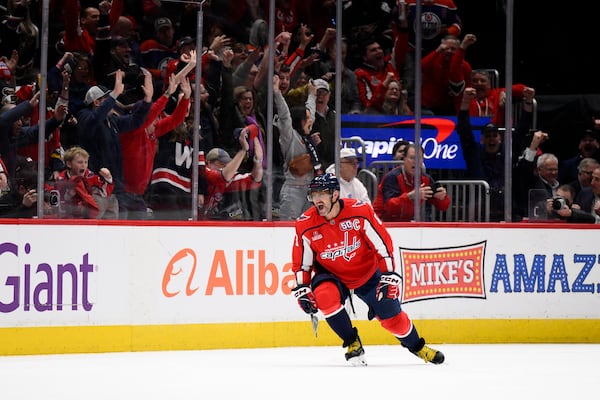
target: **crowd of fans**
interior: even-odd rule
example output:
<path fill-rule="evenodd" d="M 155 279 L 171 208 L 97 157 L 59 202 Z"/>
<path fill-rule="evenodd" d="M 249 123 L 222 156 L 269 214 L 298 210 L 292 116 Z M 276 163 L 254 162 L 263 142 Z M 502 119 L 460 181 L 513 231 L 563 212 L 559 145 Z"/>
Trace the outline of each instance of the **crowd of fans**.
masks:
<path fill-rule="evenodd" d="M 39 98 L 41 5 L 30 0 L 8 0 L 0 12 L 0 84 L 2 92 L 0 115 L 0 217 L 28 217 L 35 216 L 39 123 L 45 123 L 44 208 L 49 217 L 68 218 L 189 220 L 193 203 L 198 203 L 198 219 L 265 220 L 267 203 L 274 219 L 293 220 L 310 205 L 305 195 L 311 178 L 333 168 L 336 152 L 340 154 L 342 178 L 355 187 L 346 189 L 345 196 L 365 192 L 356 186 L 357 155 L 335 149 L 335 76 L 341 75 L 341 113 L 350 114 L 412 115 L 414 110 L 415 0 L 343 1 L 342 71 L 336 71 L 336 0 L 276 0 L 274 49 L 268 47 L 268 2 L 260 0 L 204 1 L 203 43 L 195 43 L 199 3 L 122 0 L 52 0 L 50 6 L 46 121 L 39 121 Z M 478 42 L 475 33 L 464 33 L 459 11 L 451 0 L 423 0 L 423 24 L 421 109 L 424 115 L 456 116 L 467 167 L 466 178 L 487 180 L 492 188 L 492 220 L 503 220 L 504 160 L 502 141 L 506 95 L 504 89 L 493 87 L 489 73 L 470 67 L 467 49 Z M 596 223 L 600 212 L 600 147 L 595 120 L 581 137 L 580 153 L 565 161 L 543 152 L 544 132 L 530 130 L 535 90 L 522 83 L 512 87 L 513 99 L 519 107 L 513 151 L 515 222 L 530 217 L 531 190 L 545 190 L 543 215 L 548 219 Z M 430 174 L 423 174 L 422 188 L 413 188 L 414 160 L 419 147 L 407 142 L 398 154 L 407 161 L 382 179 L 374 206 L 384 220 L 411 220 L 415 197 L 443 211 L 452 201 Z M 482 130 L 481 143 L 474 141 L 469 116 L 489 116 L 492 122 Z M 194 159 L 194 127 L 199 126 L 199 159 Z M 200 96 L 200 121 L 194 121 L 194 93 Z M 272 96 L 274 121 L 267 121 L 267 97 Z M 196 62 L 201 62 L 201 83 L 196 87 Z M 196 194 L 192 179 L 196 166 L 200 172 Z M 275 63 L 275 77 L 268 76 L 270 59 Z M 273 138 L 267 137 L 269 123 L 273 125 Z M 272 161 L 272 174 L 266 175 L 268 161 Z M 568 199 L 557 209 L 555 199 Z M 273 197 L 267 201 L 268 185 Z M 274 92 L 267 92 L 271 80 Z"/>

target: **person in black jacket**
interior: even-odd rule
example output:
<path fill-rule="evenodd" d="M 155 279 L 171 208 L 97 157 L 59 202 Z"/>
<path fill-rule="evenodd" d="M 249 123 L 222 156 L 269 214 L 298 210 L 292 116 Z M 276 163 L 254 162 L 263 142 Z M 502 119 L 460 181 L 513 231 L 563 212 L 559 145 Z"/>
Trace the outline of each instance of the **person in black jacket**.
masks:
<path fill-rule="evenodd" d="M 15 174 L 15 179 L 14 183 L 7 183 L 1 177 L 0 179 L 0 218 L 33 218 L 37 216 L 37 203 L 40 198 L 44 202 L 43 211 L 46 216 L 57 215 L 59 198 L 49 185 L 44 185 L 44 191 L 40 196 L 37 191 L 38 178 L 37 167 L 37 163 L 30 158 L 18 156 Z M 4 172 L 0 171 L 0 178 Z"/>
<path fill-rule="evenodd" d="M 592 177 L 590 186 L 583 188 L 575 198 L 575 203 L 579 205 L 582 210 L 589 212 L 596 218 L 596 221 L 600 223 L 600 167 L 596 167 L 592 173 Z"/>
<path fill-rule="evenodd" d="M 137 102 L 129 114 L 120 115 L 113 111 L 116 103 L 116 99 L 124 91 L 123 76 L 123 71 L 117 70 L 115 76 L 115 84 L 112 91 L 102 86 L 94 86 L 87 91 L 85 98 L 86 107 L 78 113 L 78 125 L 80 144 L 90 155 L 89 168 L 94 171 L 98 171 L 102 168 L 107 168 L 112 174 L 115 186 L 113 191 L 119 200 L 119 219 L 127 219 L 127 204 L 122 203 L 127 200 L 121 196 L 124 192 L 124 186 L 122 153 L 120 139 L 120 134 L 137 128 L 142 125 L 151 107 L 153 92 L 152 78 L 149 72 L 145 71 L 145 81 L 142 87 L 144 94 L 144 99 Z"/>
<path fill-rule="evenodd" d="M 463 156 L 466 164 L 466 179 L 484 180 L 490 185 L 490 221 L 504 221 L 505 157 L 503 139 L 503 131 L 493 124 L 486 124 L 481 130 L 480 142 L 476 141 L 470 121 L 469 110 L 469 105 L 476 93 L 475 88 L 466 88 L 463 97 L 458 115 L 457 130 L 460 139 Z M 532 104 L 535 93 L 532 89 L 524 92 L 525 99 L 515 132 L 513 136 L 512 159 L 517 160 L 521 152 L 527 146 L 525 138 L 531 124 L 533 108 Z M 521 219 L 522 211 L 519 206 L 513 213 L 513 219 Z M 527 153 L 527 157 L 533 159 L 531 155 Z"/>
<path fill-rule="evenodd" d="M 145 80 L 144 69 L 142 68 L 133 61 L 133 48 L 135 45 L 132 38 L 117 36 L 110 36 L 109 8 L 100 6 L 100 16 L 96 36 L 96 43 L 93 60 L 93 67 L 97 83 L 106 87 L 112 87 L 116 79 L 116 71 L 119 70 L 123 72 L 121 80 L 124 86 L 123 90 L 117 97 L 119 102 L 124 106 L 130 106 L 144 98 L 144 92 L 142 88 Z"/>
<path fill-rule="evenodd" d="M 28 126 L 23 124 L 23 119 L 30 116 L 33 111 L 39 103 L 39 91 L 28 101 L 23 101 L 17 105 L 13 104 L 7 104 L 0 108 L 0 154 L 4 161 L 10 182 L 14 185 L 15 174 L 17 163 L 17 151 L 19 146 L 36 143 L 38 139 L 39 125 Z M 45 127 L 45 133 L 46 139 L 57 129 L 64 119 L 67 113 L 66 106 L 57 107 L 54 116 L 46 120 Z"/>
<path fill-rule="evenodd" d="M 575 196 L 574 189 L 568 184 L 561 184 L 556 190 L 556 195 L 546 200 L 547 211 L 549 220 L 559 220 L 571 223 L 596 223 L 596 217 L 589 212 L 582 210 L 578 204 L 572 203 Z"/>

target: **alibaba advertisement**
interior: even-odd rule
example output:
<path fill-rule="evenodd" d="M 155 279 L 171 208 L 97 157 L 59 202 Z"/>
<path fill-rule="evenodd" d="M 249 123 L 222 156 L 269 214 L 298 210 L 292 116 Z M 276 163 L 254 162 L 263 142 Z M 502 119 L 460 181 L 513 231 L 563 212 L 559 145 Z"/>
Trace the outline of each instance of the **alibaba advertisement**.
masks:
<path fill-rule="evenodd" d="M 32 225 L 0 225 L 0 327 L 120 325 L 201 324 L 209 323 L 305 321 L 307 317 L 299 308 L 290 293 L 295 281 L 291 269 L 291 250 L 295 230 L 288 226 L 136 226 L 48 226 L 43 229 Z M 546 229 L 501 227 L 479 228 L 465 223 L 465 227 L 389 227 L 394 244 L 396 269 L 403 277 L 403 306 L 413 319 L 518 318 L 600 318 L 600 255 L 598 251 L 599 229 L 550 227 Z M 356 313 L 352 318 L 365 319 L 367 314 L 360 300 L 354 298 Z M 337 243 L 351 253 L 364 243 Z M 48 236 L 66 238 L 70 240 L 49 240 Z"/>
<path fill-rule="evenodd" d="M 400 140 L 415 142 L 415 119 L 411 116 L 367 115 L 342 115 L 341 122 L 341 138 L 349 138 L 356 136 L 361 137 L 365 143 L 367 165 L 374 161 L 385 161 L 392 160 L 392 150 L 395 143 Z M 460 140 L 456 130 L 456 117 L 427 116 L 421 118 L 421 130 L 420 137 L 422 146 L 424 150 L 424 161 L 427 168 L 438 169 L 465 169 L 465 165 L 460 144 Z M 471 123 L 475 139 L 479 140 L 480 131 L 483 126 L 491 121 L 489 117 L 471 117 Z"/>

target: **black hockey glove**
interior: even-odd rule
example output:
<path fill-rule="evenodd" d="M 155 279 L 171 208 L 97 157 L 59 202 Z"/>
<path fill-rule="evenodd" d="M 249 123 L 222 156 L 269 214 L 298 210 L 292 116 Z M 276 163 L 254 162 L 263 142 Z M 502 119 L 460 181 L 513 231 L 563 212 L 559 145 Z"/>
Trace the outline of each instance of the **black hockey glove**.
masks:
<path fill-rule="evenodd" d="M 306 285 L 300 285 L 295 288 L 291 290 L 298 303 L 300 307 L 305 313 L 310 314 L 315 314 L 318 310 L 316 300 L 310 287 Z"/>
<path fill-rule="evenodd" d="M 400 285 L 402 280 L 401 276 L 394 272 L 387 272 L 383 273 L 376 289 L 376 297 L 379 302 L 385 298 L 393 299 L 397 299 L 400 295 Z"/>

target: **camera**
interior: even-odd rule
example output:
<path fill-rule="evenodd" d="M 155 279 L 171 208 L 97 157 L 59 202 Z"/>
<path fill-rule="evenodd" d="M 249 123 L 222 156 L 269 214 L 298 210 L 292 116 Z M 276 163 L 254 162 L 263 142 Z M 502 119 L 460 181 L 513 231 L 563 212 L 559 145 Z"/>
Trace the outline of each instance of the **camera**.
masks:
<path fill-rule="evenodd" d="M 50 191 L 44 191 L 44 201 L 48 203 L 49 203 L 50 206 L 56 206 L 59 204 L 60 198 L 60 193 L 56 190 L 52 190 Z"/>
<path fill-rule="evenodd" d="M 74 59 L 71 58 L 67 59 L 62 68 L 70 74 L 74 73 L 73 72 L 76 68 L 77 63 Z"/>
<path fill-rule="evenodd" d="M 17 104 L 18 100 L 18 98 L 13 87 L 4 87 L 2 90 L 2 105 L 11 104 Z"/>
<path fill-rule="evenodd" d="M 430 184 L 431 188 L 435 194 L 438 190 L 438 189 L 442 187 L 441 183 L 437 182 L 434 182 Z"/>
<path fill-rule="evenodd" d="M 563 197 L 554 197 L 552 203 L 552 209 L 555 210 L 559 210 L 563 208 L 564 206 L 568 206 L 566 199 Z"/>
<path fill-rule="evenodd" d="M 2 101 L 2 105 L 13 104 L 17 104 L 18 100 L 18 97 L 14 94 L 11 94 L 3 96 Z"/>

